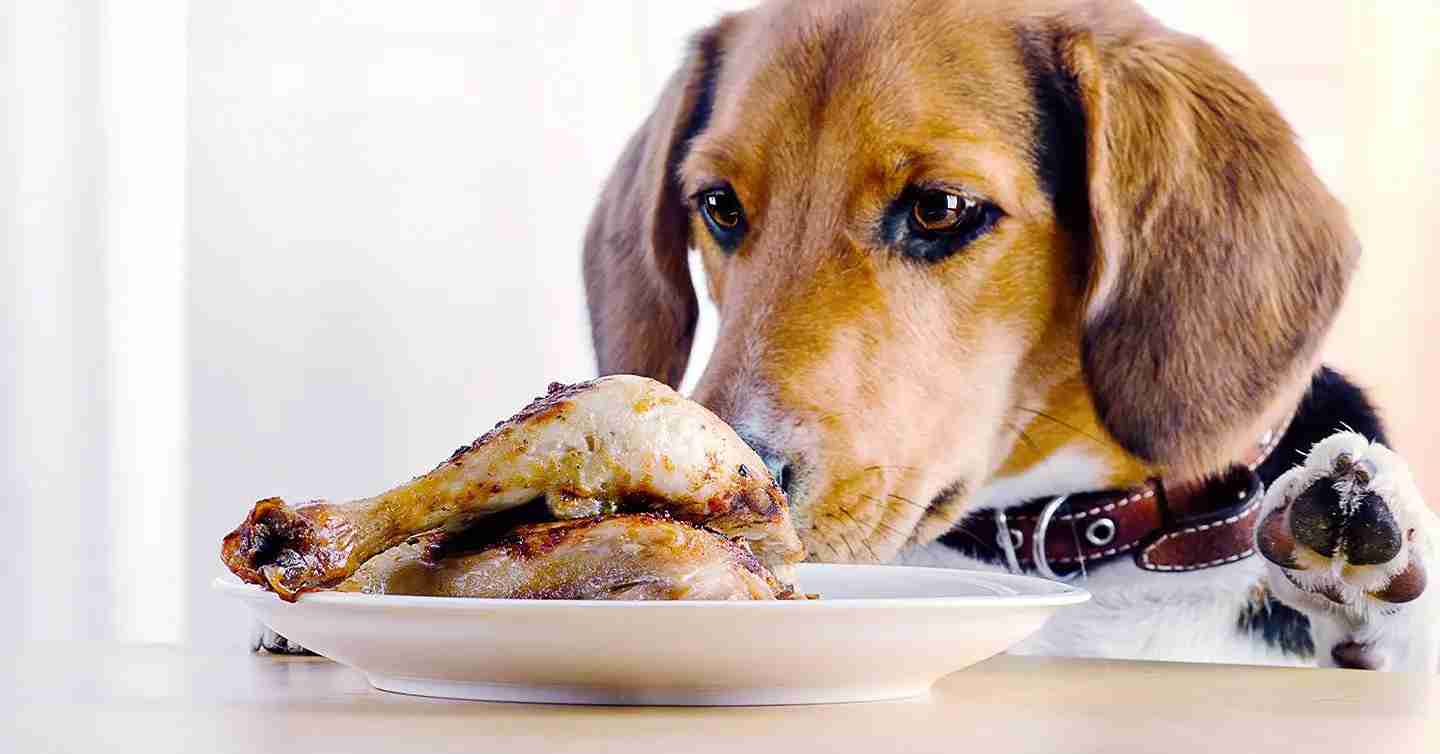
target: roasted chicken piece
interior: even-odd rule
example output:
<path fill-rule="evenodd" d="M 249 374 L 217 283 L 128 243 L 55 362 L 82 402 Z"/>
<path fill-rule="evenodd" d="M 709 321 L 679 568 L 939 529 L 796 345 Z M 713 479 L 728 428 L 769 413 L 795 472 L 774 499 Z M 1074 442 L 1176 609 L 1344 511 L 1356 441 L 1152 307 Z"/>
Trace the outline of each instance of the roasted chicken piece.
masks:
<path fill-rule="evenodd" d="M 431 559 L 426 536 L 395 547 L 375 557 L 337 587 L 338 591 L 429 596 L 547 599 L 638 600 L 765 600 L 792 598 L 791 589 L 777 581 L 747 547 L 709 531 L 656 514 L 643 513 L 593 517 L 567 521 L 524 525 L 501 537 L 498 542 L 478 552 Z"/>
<path fill-rule="evenodd" d="M 790 521 L 786 498 L 758 456 L 719 417 L 660 383 L 643 377 L 621 375 L 568 386 L 553 384 L 547 393 L 424 475 L 375 497 L 338 504 L 320 501 L 293 508 L 276 497 L 257 502 L 241 525 L 222 540 L 221 559 L 242 580 L 266 586 L 290 601 L 304 591 L 337 585 L 375 555 L 419 533 L 437 529 L 452 533 L 471 528 L 478 520 L 543 497 L 555 518 L 574 518 L 615 511 L 656 511 L 748 543 L 757 557 L 782 579 L 787 579 L 786 564 L 800 560 L 805 552 Z"/>

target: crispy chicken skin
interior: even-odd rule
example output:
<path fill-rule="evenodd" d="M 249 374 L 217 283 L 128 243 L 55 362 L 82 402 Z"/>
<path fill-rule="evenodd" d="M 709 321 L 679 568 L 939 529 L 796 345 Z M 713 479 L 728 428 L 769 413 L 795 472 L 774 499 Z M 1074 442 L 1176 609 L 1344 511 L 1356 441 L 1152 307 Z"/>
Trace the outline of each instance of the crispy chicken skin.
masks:
<path fill-rule="evenodd" d="M 640 600 L 767 600 L 790 598 L 793 592 L 776 580 L 745 546 L 706 530 L 653 513 L 613 515 L 521 526 L 480 552 L 430 559 L 425 536 L 393 548 L 371 559 L 357 572 L 337 587 L 338 591 L 429 596 L 545 599 Z"/>
<path fill-rule="evenodd" d="M 760 560 L 784 578 L 786 564 L 802 559 L 805 552 L 790 521 L 786 498 L 758 456 L 719 417 L 655 380 L 620 374 L 574 385 L 551 384 L 549 392 L 453 455 L 429 473 L 375 497 L 337 504 L 319 501 L 293 508 L 276 497 L 257 502 L 241 525 L 224 538 L 220 554 L 227 567 L 246 582 L 262 584 L 290 601 L 304 591 L 337 585 L 375 555 L 419 533 L 439 529 L 457 533 L 478 520 L 543 497 L 556 518 L 574 518 L 612 511 L 661 511 L 677 520 L 707 527 L 724 536 L 746 540 Z"/>

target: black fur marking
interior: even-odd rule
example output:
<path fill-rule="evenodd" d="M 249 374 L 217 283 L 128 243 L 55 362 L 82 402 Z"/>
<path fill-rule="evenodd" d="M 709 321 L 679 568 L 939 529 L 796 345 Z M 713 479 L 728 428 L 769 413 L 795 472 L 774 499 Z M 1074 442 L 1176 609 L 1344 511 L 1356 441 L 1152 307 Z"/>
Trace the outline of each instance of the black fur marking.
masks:
<path fill-rule="evenodd" d="M 1075 76 L 1063 69 L 1057 48 L 1058 38 L 1055 33 L 1025 30 L 1018 32 L 1019 46 L 1035 105 L 1031 158 L 1042 189 L 1051 199 L 1057 218 L 1063 227 L 1082 238 L 1088 227 L 1089 208 L 1087 182 L 1086 122 Z"/>
<path fill-rule="evenodd" d="M 671 167 L 672 173 L 687 152 L 691 141 L 707 127 L 713 114 L 716 82 L 721 62 L 720 38 L 717 29 L 710 29 L 695 39 L 694 53 L 698 58 L 697 65 L 699 72 L 695 85 L 696 89 L 694 103 L 676 142 L 678 148 L 672 156 Z"/>
<path fill-rule="evenodd" d="M 698 57 L 698 76 L 693 84 L 696 88 L 694 102 L 666 156 L 667 189 L 679 197 L 678 167 L 689 152 L 691 141 L 708 126 L 714 109 L 714 89 L 721 61 L 720 37 L 723 23 L 705 31 L 696 38 L 693 44 L 693 54 Z M 685 353 L 689 352 L 700 319 L 692 314 L 686 320 L 678 342 Z M 681 359 L 664 380 L 669 384 L 678 385 L 683 375 L 686 359 Z M 686 245 L 690 244 L 687 218 L 683 214 L 675 220 L 681 228 L 686 228 Z M 692 291 L 689 295 L 693 312 L 695 298 Z M 679 206 L 685 207 L 683 200 Z"/>
<path fill-rule="evenodd" d="M 1305 615 L 1275 600 L 1267 592 L 1262 598 L 1245 606 L 1238 617 L 1236 627 L 1243 635 L 1255 637 L 1291 656 L 1301 659 L 1313 658 L 1315 650 L 1308 619 Z"/>
<path fill-rule="evenodd" d="M 1328 367 L 1321 367 L 1314 375 L 1310 389 L 1298 407 L 1298 411 L 1275 450 L 1256 472 L 1267 486 L 1289 469 L 1300 464 L 1314 445 L 1339 431 L 1350 429 L 1373 441 L 1387 442 L 1382 423 L 1375 409 L 1361 390 L 1336 371 Z"/>
<path fill-rule="evenodd" d="M 955 481 L 940 490 L 932 499 L 926 509 L 928 511 L 939 507 L 961 493 L 965 488 L 963 481 Z"/>

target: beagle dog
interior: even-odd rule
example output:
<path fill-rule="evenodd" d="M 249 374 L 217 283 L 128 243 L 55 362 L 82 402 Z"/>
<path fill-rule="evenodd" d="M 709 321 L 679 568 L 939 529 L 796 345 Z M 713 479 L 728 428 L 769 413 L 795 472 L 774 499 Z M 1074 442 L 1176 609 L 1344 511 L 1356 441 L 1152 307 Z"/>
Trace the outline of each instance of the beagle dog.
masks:
<path fill-rule="evenodd" d="M 628 143 L 600 197 L 584 242 L 584 272 L 596 355 L 601 373 L 639 373 L 677 385 L 685 370 L 699 311 L 687 259 L 697 249 L 719 317 L 718 340 L 694 396 L 740 430 L 784 485 L 811 559 L 1008 569 L 1082 581 L 1095 599 L 1056 616 L 1021 652 L 1112 657 L 1296 664 L 1435 671 L 1440 650 L 1440 610 L 1424 579 L 1440 529 L 1360 390 L 1319 363 L 1318 349 L 1339 307 L 1361 250 L 1342 207 L 1312 171 L 1290 128 L 1256 85 L 1204 42 L 1166 29 L 1128 0 L 779 0 L 723 19 L 699 33 L 647 119 Z"/>

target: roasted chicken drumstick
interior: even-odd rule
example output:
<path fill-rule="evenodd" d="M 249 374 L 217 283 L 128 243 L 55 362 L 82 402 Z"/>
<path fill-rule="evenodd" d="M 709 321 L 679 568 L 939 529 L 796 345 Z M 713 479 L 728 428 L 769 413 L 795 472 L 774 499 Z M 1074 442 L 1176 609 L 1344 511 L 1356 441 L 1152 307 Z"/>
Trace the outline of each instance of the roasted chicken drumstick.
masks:
<path fill-rule="evenodd" d="M 567 519 L 616 512 L 656 511 L 746 543 L 760 560 L 784 580 L 787 564 L 800 560 L 805 552 L 790 522 L 786 499 L 759 457 L 720 418 L 661 383 L 646 378 L 621 375 L 573 385 L 552 385 L 545 395 L 453 455 L 429 473 L 375 497 L 344 503 L 315 502 L 293 508 L 275 497 L 257 502 L 243 523 L 223 540 L 221 554 L 226 565 L 244 581 L 264 585 L 291 601 L 303 591 L 334 586 L 358 570 L 368 559 L 416 534 L 437 530 L 460 532 L 486 517 L 543 497 L 554 518 Z"/>
<path fill-rule="evenodd" d="M 430 558 L 425 538 L 399 545 L 371 559 L 360 570 L 337 587 L 339 591 L 430 596 L 542 599 L 647 600 L 769 600 L 795 597 L 789 588 L 777 581 L 746 547 L 704 529 L 658 515 L 645 513 L 612 515 L 522 526 L 501 537 L 500 541 L 478 552 Z"/>

